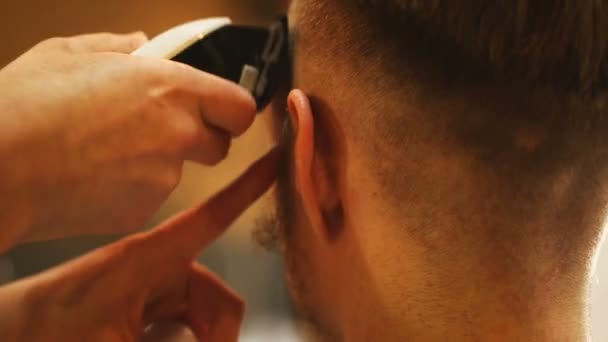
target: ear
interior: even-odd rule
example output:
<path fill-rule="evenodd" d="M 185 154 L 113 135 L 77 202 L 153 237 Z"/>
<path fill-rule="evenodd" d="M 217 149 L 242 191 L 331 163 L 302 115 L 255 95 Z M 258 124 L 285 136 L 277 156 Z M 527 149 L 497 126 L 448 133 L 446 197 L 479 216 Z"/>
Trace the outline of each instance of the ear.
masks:
<path fill-rule="evenodd" d="M 293 90 L 288 96 L 288 106 L 295 135 L 294 154 L 294 173 L 296 190 L 299 195 L 307 216 L 313 228 L 320 238 L 324 238 L 332 240 L 336 238 L 342 227 L 343 221 L 343 214 L 342 201 L 338 183 L 337 171 L 338 163 L 335 155 L 326 151 L 336 151 L 335 146 L 317 146 L 320 142 L 324 145 L 332 144 L 335 140 L 331 138 L 332 132 L 324 125 L 319 122 L 315 123 L 314 115 L 310 99 L 300 90 Z"/>

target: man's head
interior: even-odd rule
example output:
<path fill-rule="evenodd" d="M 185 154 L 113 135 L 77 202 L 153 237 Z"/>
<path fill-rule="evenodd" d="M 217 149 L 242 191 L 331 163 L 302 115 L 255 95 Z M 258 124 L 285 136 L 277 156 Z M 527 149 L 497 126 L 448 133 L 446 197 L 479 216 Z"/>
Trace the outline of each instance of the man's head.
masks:
<path fill-rule="evenodd" d="M 293 37 L 293 88 L 286 103 L 277 100 L 274 121 L 278 138 L 289 147 L 285 173 L 278 190 L 278 218 L 290 285 L 297 305 L 326 334 L 338 339 L 359 340 L 440 339 L 448 335 L 458 339 L 522 334 L 522 322 L 538 321 L 528 325 L 541 337 L 549 337 L 545 322 L 556 320 L 559 310 L 572 309 L 563 319 L 582 320 L 588 263 L 600 234 L 606 198 L 607 145 L 601 141 L 607 130 L 605 94 L 608 84 L 608 2 L 587 0 L 535 1 L 294 0 L 289 11 Z M 584 331 L 566 325 L 551 332 L 579 335 Z M 561 307 L 549 305 L 559 295 Z"/>

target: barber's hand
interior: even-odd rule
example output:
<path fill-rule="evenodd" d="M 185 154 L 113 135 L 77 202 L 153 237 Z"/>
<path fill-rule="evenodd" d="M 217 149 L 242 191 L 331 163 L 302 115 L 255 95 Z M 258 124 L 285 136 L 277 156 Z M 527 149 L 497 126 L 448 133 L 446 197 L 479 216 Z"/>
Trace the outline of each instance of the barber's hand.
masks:
<path fill-rule="evenodd" d="M 172 321 L 182 322 L 190 327 L 200 341 L 236 342 L 245 306 L 241 299 L 201 266 L 192 262 L 199 252 L 217 238 L 236 217 L 268 189 L 276 177 L 277 151 L 262 158 L 233 184 L 204 204 L 180 214 L 153 231 L 133 236 L 93 252 L 74 261 L 34 277 L 0 288 L 0 336 L 6 341 L 139 341 L 145 328 L 151 324 Z"/>
<path fill-rule="evenodd" d="M 157 209 L 179 182 L 183 163 L 187 159 L 209 165 L 218 163 L 226 156 L 232 138 L 241 134 L 252 124 L 255 114 L 255 100 L 236 84 L 172 61 L 137 57 L 128 54 L 147 40 L 143 34 L 122 35 L 95 34 L 68 38 L 54 38 L 41 43 L 0 71 L 0 232 L 0 251 L 19 241 L 44 239 L 75 234 L 124 232 L 140 227 Z"/>

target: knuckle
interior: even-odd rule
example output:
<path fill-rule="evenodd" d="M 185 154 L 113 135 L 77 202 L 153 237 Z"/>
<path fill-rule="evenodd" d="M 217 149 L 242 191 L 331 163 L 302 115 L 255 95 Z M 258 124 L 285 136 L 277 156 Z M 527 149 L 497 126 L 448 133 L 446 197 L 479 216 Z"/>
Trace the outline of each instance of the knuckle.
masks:
<path fill-rule="evenodd" d="M 159 118 L 168 120 L 162 124 L 168 124 L 167 127 L 172 128 L 171 124 L 175 119 L 171 116 L 170 103 L 167 101 L 166 96 L 167 89 L 158 86 L 152 85 L 147 80 L 140 78 L 136 75 L 134 75 L 133 79 L 139 79 L 141 82 L 140 89 L 137 94 L 142 94 L 143 99 L 138 104 L 140 108 L 138 109 L 150 115 L 150 119 Z M 159 116 L 162 114 L 167 114 L 164 116 Z"/>
<path fill-rule="evenodd" d="M 137 58 L 137 63 L 140 68 L 139 70 L 143 75 L 151 84 L 164 88 L 169 88 L 173 90 L 179 88 L 179 84 L 176 81 L 176 67 L 172 64 L 178 64 L 171 61 L 152 58 Z"/>
<path fill-rule="evenodd" d="M 129 68 L 130 76 L 135 79 L 141 84 L 147 88 L 150 96 L 157 96 L 163 93 L 161 91 L 166 91 L 169 87 L 165 77 L 154 68 L 154 62 L 147 59 L 141 59 L 129 64 Z"/>
<path fill-rule="evenodd" d="M 138 85 L 144 86 L 150 93 L 152 95 L 159 93 L 159 90 L 165 91 L 172 88 L 172 85 L 166 73 L 163 69 L 163 61 L 151 58 L 127 56 L 129 58 L 124 58 L 124 65 L 127 69 L 131 82 L 136 81 Z"/>
<path fill-rule="evenodd" d="M 84 41 L 81 37 L 75 36 L 77 37 L 72 37 L 60 38 L 61 42 L 58 43 L 58 47 L 63 50 L 72 53 L 76 53 L 82 51 L 82 50 L 85 45 Z"/>
<path fill-rule="evenodd" d="M 52 37 L 54 38 L 49 38 L 45 40 L 44 40 L 37 45 L 38 48 L 55 49 L 66 49 L 68 45 L 67 38 L 59 37 Z"/>

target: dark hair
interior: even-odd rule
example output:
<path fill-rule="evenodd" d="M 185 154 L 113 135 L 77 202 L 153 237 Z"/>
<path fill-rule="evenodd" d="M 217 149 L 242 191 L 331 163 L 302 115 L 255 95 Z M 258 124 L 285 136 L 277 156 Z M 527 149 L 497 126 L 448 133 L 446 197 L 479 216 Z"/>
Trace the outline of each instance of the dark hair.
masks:
<path fill-rule="evenodd" d="M 467 227 L 478 224 L 490 230 L 503 218 L 506 227 L 520 221 L 522 226 L 531 224 L 526 219 L 545 214 L 556 187 L 569 172 L 575 173 L 570 195 L 590 200 L 597 200 L 600 187 L 592 184 L 608 177 L 608 116 L 608 0 L 300 0 L 295 7 L 300 19 L 296 34 L 302 60 L 312 59 L 312 67 L 305 70 L 321 85 L 313 89 L 319 97 L 349 97 L 335 106 L 352 105 L 344 115 L 344 128 L 367 154 L 373 172 L 400 217 L 419 217 L 422 228 L 441 227 L 440 217 L 462 219 L 462 224 L 449 223 L 453 226 Z M 476 176 L 467 180 L 457 172 L 452 174 L 437 165 L 452 165 Z M 574 212 L 583 206 L 569 205 Z M 480 213 L 478 203 L 487 209 Z"/>
<path fill-rule="evenodd" d="M 340 51 L 346 51 L 345 57 L 358 63 L 358 69 L 363 70 L 374 64 L 383 68 L 381 81 L 387 88 L 414 81 L 419 101 L 432 103 L 438 98 L 454 96 L 457 100 L 483 98 L 483 108 L 473 113 L 457 113 L 457 107 L 443 119 L 461 122 L 462 131 L 455 133 L 466 139 L 480 137 L 478 146 L 489 147 L 496 136 L 494 129 L 505 136 L 509 128 L 520 128 L 531 121 L 550 130 L 559 139 L 572 141 L 605 134 L 608 88 L 608 0 L 345 0 L 308 0 L 302 9 L 312 21 L 305 23 L 327 39 L 319 39 L 327 44 L 341 44 L 332 48 L 316 49 L 329 51 L 321 58 L 333 60 Z M 402 126 L 392 120 L 384 120 L 391 128 Z M 457 131 L 458 122 L 444 123 Z M 360 63 L 369 58 L 381 63 Z M 480 89 L 488 94 L 474 94 Z M 554 146 L 556 150 L 566 146 Z"/>
<path fill-rule="evenodd" d="M 485 74 L 477 73 L 481 76 L 521 80 L 543 84 L 555 89 L 589 95 L 595 95 L 608 87 L 608 0 L 457 0 L 341 0 L 353 2 L 354 10 L 372 20 L 372 29 L 385 36 L 402 37 L 391 44 L 397 44 L 407 38 L 407 43 L 399 47 L 412 54 L 412 45 L 422 59 L 440 61 L 450 66 L 441 71 L 458 70 L 480 69 L 483 65 Z"/>

